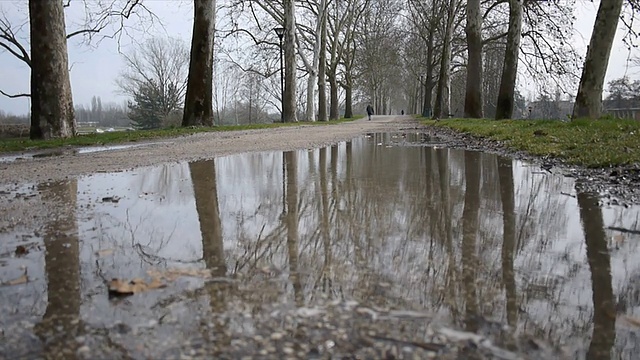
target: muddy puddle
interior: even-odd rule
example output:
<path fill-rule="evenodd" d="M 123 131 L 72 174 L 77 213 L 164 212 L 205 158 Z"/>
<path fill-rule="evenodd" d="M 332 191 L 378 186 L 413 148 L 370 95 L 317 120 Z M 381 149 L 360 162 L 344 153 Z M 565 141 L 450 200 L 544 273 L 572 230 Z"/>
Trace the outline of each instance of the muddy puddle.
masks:
<path fill-rule="evenodd" d="M 1 190 L 16 206 L 0 237 L 0 358 L 310 358 L 522 358 L 631 358 L 638 352 L 636 339 L 640 332 L 640 207 L 602 206 L 595 195 L 575 193 L 573 178 L 555 175 L 534 166 L 489 154 L 443 148 L 418 134 L 374 134 L 326 148 L 280 153 L 260 153 L 229 156 L 207 161 L 171 164 L 116 173 L 102 173 L 57 183 L 15 185 Z"/>
<path fill-rule="evenodd" d="M 16 161 L 26 161 L 41 158 L 47 158 L 65 155 L 68 154 L 83 154 L 110 151 L 129 149 L 148 146 L 157 143 L 146 143 L 142 144 L 113 145 L 105 146 L 90 146 L 73 148 L 63 149 L 55 149 L 31 152 L 27 152 L 19 154 L 0 156 L 0 163 L 10 163 Z"/>

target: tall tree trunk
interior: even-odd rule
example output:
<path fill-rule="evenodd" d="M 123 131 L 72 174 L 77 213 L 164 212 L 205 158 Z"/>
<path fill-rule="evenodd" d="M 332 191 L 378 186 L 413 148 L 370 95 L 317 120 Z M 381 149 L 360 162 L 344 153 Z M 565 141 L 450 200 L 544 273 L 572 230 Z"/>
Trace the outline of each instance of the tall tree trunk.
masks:
<path fill-rule="evenodd" d="M 213 105 L 212 107 L 213 95 L 212 87 L 213 79 L 213 51 L 215 24 L 215 0 L 194 0 L 194 18 L 192 38 L 190 64 L 188 81 L 185 99 L 185 105 L 183 117 L 182 126 L 213 126 Z"/>
<path fill-rule="evenodd" d="M 327 110 L 326 83 L 327 45 L 327 11 L 324 11 L 323 14 L 321 26 L 320 47 L 318 75 L 318 121 L 328 121 Z"/>
<path fill-rule="evenodd" d="M 423 117 L 430 117 L 432 114 L 432 101 L 433 79 L 434 66 L 433 66 L 435 30 L 436 22 L 432 20 L 430 24 L 427 46 L 427 56 L 426 79 L 424 85 L 423 91 L 423 95 L 421 111 Z"/>
<path fill-rule="evenodd" d="M 338 87 L 338 83 L 336 77 L 336 73 L 335 69 L 331 69 L 328 75 L 328 79 L 330 87 L 330 109 L 329 118 L 332 120 L 337 120 L 339 117 L 339 110 Z"/>
<path fill-rule="evenodd" d="M 450 0 L 448 6 L 442 50 L 440 71 L 436 94 L 436 99 L 433 117 L 437 119 L 443 116 L 448 118 L 450 111 L 450 96 L 449 92 L 450 88 L 450 78 L 451 48 L 451 41 L 453 29 L 453 24 L 455 16 L 455 10 L 456 0 Z"/>
<path fill-rule="evenodd" d="M 623 0 L 609 0 L 607 1 L 601 1 L 599 7 L 586 57 L 573 111 L 573 118 L 581 118 L 585 117 L 593 119 L 599 118 L 601 114 L 602 104 L 602 94 L 605 77 L 609 61 L 610 54 L 618 23 L 622 7 Z"/>
<path fill-rule="evenodd" d="M 284 54 L 284 65 L 285 71 L 284 80 L 285 86 L 284 90 L 283 109 L 283 122 L 297 122 L 296 105 L 296 62 L 295 31 L 296 27 L 295 14 L 295 0 L 284 0 L 284 25 L 285 31 L 283 40 Z"/>
<path fill-rule="evenodd" d="M 353 79 L 350 73 L 345 75 L 345 87 L 344 85 L 345 93 L 345 113 L 344 117 L 348 119 L 353 118 L 353 107 L 352 103 L 353 95 Z"/>
<path fill-rule="evenodd" d="M 514 103 L 514 94 L 517 76 L 517 69 L 519 57 L 522 23 L 523 2 L 520 0 L 509 0 L 510 9 L 509 14 L 509 27 L 507 37 L 507 41 L 504 58 L 504 62 L 496 108 L 496 120 L 507 119 L 513 117 Z"/>
<path fill-rule="evenodd" d="M 312 61 L 308 62 L 305 56 L 301 52 L 300 56 L 304 63 L 308 71 L 307 88 L 307 97 L 306 120 L 309 121 L 316 121 L 316 87 L 318 84 L 318 79 L 321 54 L 326 51 L 322 38 L 326 20 L 327 0 L 320 0 L 317 6 L 317 15 L 316 26 L 314 34 Z"/>
<path fill-rule="evenodd" d="M 483 66 L 482 53 L 483 49 L 482 38 L 482 14 L 480 10 L 480 0 L 467 0 L 467 22 L 465 30 L 466 32 L 468 55 L 468 60 L 466 76 L 466 86 L 464 110 L 464 116 L 467 118 L 483 118 L 483 100 L 482 95 L 483 73 Z"/>
<path fill-rule="evenodd" d="M 51 1 L 29 0 L 31 59 L 31 116 L 30 139 L 68 138 L 76 135 L 76 127 L 68 65 L 68 56 L 64 14 L 62 1 Z"/>
<path fill-rule="evenodd" d="M 306 121 L 312 122 L 316 120 L 316 112 L 315 101 L 316 97 L 315 91 L 317 83 L 317 65 L 312 69 L 308 69 L 307 87 L 306 98 Z"/>

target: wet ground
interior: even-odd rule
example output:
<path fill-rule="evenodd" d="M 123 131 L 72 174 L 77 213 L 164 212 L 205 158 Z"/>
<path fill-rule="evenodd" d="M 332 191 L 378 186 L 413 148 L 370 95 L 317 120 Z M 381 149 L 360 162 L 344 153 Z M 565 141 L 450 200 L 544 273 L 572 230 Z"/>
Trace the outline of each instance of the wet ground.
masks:
<path fill-rule="evenodd" d="M 449 148 L 425 134 L 403 133 L 370 134 L 333 146 L 305 150 L 234 155 L 194 162 L 180 162 L 113 173 L 100 173 L 59 181 L 4 186 L 0 195 L 21 206 L 4 210 L 11 218 L 0 231 L 0 358 L 201 358 L 330 359 L 517 358 L 629 359 L 638 353 L 636 337 L 640 334 L 640 206 L 616 206 L 589 193 L 577 193 L 574 178 L 548 172 L 545 167 L 491 154 Z"/>

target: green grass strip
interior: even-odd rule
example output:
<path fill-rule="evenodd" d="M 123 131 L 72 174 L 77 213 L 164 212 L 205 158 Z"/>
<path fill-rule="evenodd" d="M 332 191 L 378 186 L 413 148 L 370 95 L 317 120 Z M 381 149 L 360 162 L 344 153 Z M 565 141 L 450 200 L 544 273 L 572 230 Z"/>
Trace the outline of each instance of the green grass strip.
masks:
<path fill-rule="evenodd" d="M 595 120 L 579 119 L 568 122 L 556 120 L 503 120 L 499 121 L 483 119 L 448 119 L 439 121 L 431 120 L 423 120 L 423 124 L 439 127 L 444 127 L 483 138 L 494 140 L 502 142 L 511 149 L 524 151 L 534 156 L 549 156 L 565 160 L 569 164 L 581 165 L 592 168 L 625 165 L 635 165 L 640 164 L 640 121 L 616 119 L 607 119 Z"/>

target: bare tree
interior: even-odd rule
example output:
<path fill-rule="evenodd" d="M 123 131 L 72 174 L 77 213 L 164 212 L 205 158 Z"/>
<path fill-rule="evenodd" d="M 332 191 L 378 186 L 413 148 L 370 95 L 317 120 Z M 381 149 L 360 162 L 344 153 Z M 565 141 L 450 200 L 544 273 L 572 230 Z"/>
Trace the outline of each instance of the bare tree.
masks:
<path fill-rule="evenodd" d="M 127 54 L 123 54 L 125 68 L 115 83 L 123 93 L 134 98 L 144 90 L 153 95 L 155 101 L 159 106 L 160 116 L 167 116 L 173 111 L 181 109 L 186 91 L 189 56 L 184 41 L 173 38 L 155 38 L 150 39 L 143 43 L 135 50 Z"/>
<path fill-rule="evenodd" d="M 506 119 L 512 117 L 514 108 L 514 94 L 518 68 L 522 22 L 523 1 L 519 0 L 509 0 L 509 25 L 504 60 L 504 65 L 502 73 L 496 111 L 496 119 Z"/>
<path fill-rule="evenodd" d="M 482 50 L 483 46 L 482 33 L 482 14 L 480 10 L 480 0 L 468 0 L 467 4 L 466 24 L 467 50 L 468 53 L 466 79 L 467 77 L 464 111 L 464 116 L 471 118 L 483 118 L 483 113 L 482 87 L 483 73 Z"/>
<path fill-rule="evenodd" d="M 88 45 L 94 43 L 96 44 L 105 39 L 117 39 L 119 42 L 123 34 L 130 34 L 136 32 L 146 32 L 156 19 L 155 15 L 147 9 L 142 0 L 118 0 L 94 2 L 82 1 L 67 1 L 62 4 L 64 10 L 71 8 L 73 4 L 81 4 L 84 8 L 84 20 L 77 24 L 68 24 L 73 30 L 65 34 L 66 39 L 84 37 L 84 42 Z M 27 40 L 21 38 L 20 34 L 25 32 L 25 26 L 29 23 L 28 19 L 17 20 L 15 19 L 9 20 L 4 10 L 0 6 L 0 49 L 5 51 L 29 67 L 31 67 L 30 47 Z M 11 94 L 0 89 L 0 94 L 9 98 L 30 97 L 29 93 Z M 129 18 L 137 20 L 124 24 Z M 93 41 L 99 33 L 97 41 Z"/>
<path fill-rule="evenodd" d="M 303 2 L 307 11 L 312 15 L 306 17 L 312 19 L 316 23 L 308 26 L 302 26 L 301 22 L 297 22 L 297 27 L 299 30 L 296 37 L 298 53 L 307 71 L 307 84 L 306 121 L 315 121 L 316 113 L 315 92 L 317 84 L 321 53 L 327 50 L 322 45 L 322 34 L 325 28 L 326 24 L 325 20 L 327 11 L 328 0 L 320 0 L 318 1 L 307 1 Z M 309 46 L 310 59 L 308 59 L 304 50 Z M 300 17 L 305 18 L 305 16 Z"/>
<path fill-rule="evenodd" d="M 182 124 L 184 126 L 202 125 L 209 126 L 213 125 L 213 110 L 212 106 L 213 92 L 212 84 L 213 80 L 213 50 L 216 12 L 215 9 L 216 0 L 194 0 L 194 21 L 192 37 L 191 52 L 189 71 L 189 77 L 186 95 L 185 107 Z"/>
<path fill-rule="evenodd" d="M 29 0 L 31 55 L 31 120 L 30 139 L 66 138 L 76 135 L 76 126 L 68 67 L 68 58 L 63 5 L 61 1 L 49 1 Z"/>
<path fill-rule="evenodd" d="M 297 122 L 296 103 L 296 40 L 295 42 L 296 34 L 295 0 L 283 0 L 284 8 L 284 26 L 285 30 L 283 39 L 284 55 L 284 70 L 285 68 L 284 81 L 283 118 L 283 122 Z"/>
<path fill-rule="evenodd" d="M 600 116 L 602 108 L 602 94 L 606 72 L 609 61 L 610 54 L 618 23 L 623 4 L 623 0 L 611 0 L 601 2 L 599 7 L 586 57 L 573 111 L 573 118 L 585 117 L 595 119 Z"/>
<path fill-rule="evenodd" d="M 328 8 L 326 5 L 323 18 L 322 16 L 322 21 L 320 39 L 320 51 L 318 73 L 318 121 L 328 121 L 326 88 L 327 80 L 326 72 L 327 64 L 327 28 Z"/>
<path fill-rule="evenodd" d="M 450 85 L 452 48 L 452 44 L 451 44 L 454 27 L 455 18 L 457 13 L 458 0 L 449 0 L 446 9 L 446 16 L 444 22 L 444 30 L 442 51 L 440 68 L 440 72 L 437 85 L 436 98 L 433 117 L 437 119 L 443 116 L 448 117 L 451 111 L 450 106 Z"/>

